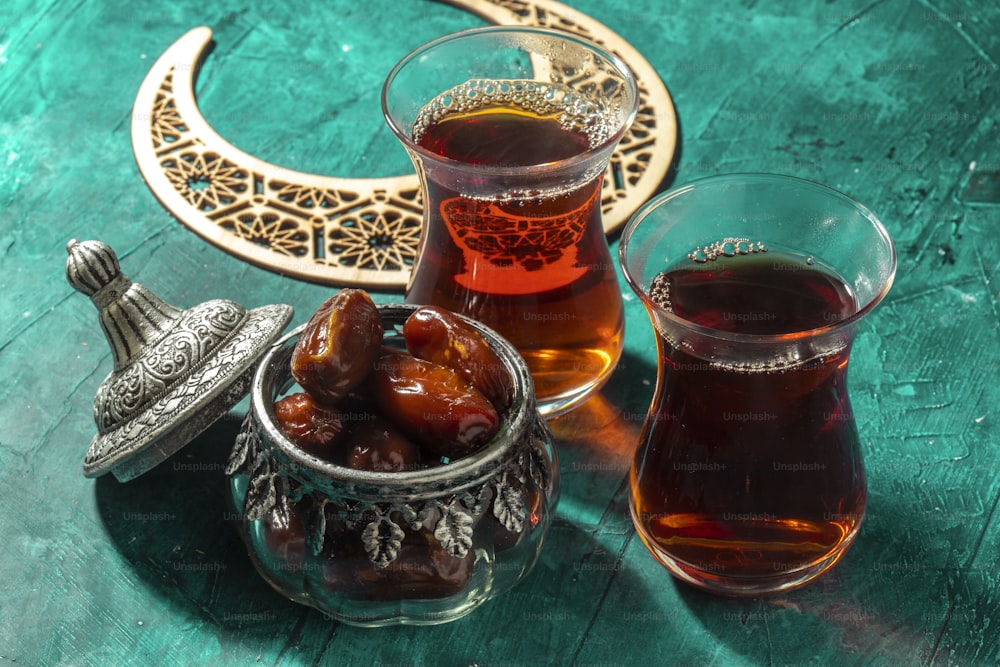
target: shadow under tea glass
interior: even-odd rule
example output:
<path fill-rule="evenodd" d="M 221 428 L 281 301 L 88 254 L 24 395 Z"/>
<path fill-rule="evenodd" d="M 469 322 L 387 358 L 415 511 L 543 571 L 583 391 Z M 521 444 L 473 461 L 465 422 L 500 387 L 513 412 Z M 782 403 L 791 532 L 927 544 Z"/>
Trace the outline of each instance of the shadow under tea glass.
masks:
<path fill-rule="evenodd" d="M 751 595 L 788 590 L 807 583 L 832 567 L 855 540 L 865 511 L 866 483 L 859 438 L 847 391 L 848 359 L 855 327 L 890 290 L 896 263 L 893 243 L 876 215 L 838 191 L 804 180 L 767 174 L 740 174 L 707 178 L 658 196 L 639 210 L 625 227 L 619 250 L 625 277 L 646 308 L 657 335 L 658 381 L 630 473 L 630 506 L 635 529 L 651 553 L 675 576 L 700 588 L 727 595 Z"/>
<path fill-rule="evenodd" d="M 383 115 L 408 152 L 420 177 L 424 202 L 424 225 L 417 258 L 406 292 L 407 303 L 439 305 L 487 324 L 511 341 L 529 364 L 541 413 L 549 417 L 573 408 L 603 384 L 619 359 L 623 345 L 624 323 L 621 297 L 603 228 L 601 210 L 603 176 L 615 146 L 634 119 L 639 99 L 636 84 L 625 63 L 593 44 L 567 33 L 527 27 L 488 27 L 456 33 L 424 45 L 406 57 L 389 74 L 382 92 Z"/>

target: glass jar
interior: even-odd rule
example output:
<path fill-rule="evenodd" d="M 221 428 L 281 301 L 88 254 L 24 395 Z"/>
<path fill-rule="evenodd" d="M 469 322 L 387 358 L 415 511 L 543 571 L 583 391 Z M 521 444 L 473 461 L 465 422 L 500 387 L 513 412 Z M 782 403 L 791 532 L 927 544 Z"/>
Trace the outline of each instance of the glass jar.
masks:
<path fill-rule="evenodd" d="M 494 438 L 480 450 L 442 466 L 420 470 L 380 473 L 351 469 L 313 457 L 284 436 L 274 417 L 273 404 L 296 387 L 290 373 L 290 358 L 302 326 L 281 339 L 263 356 L 252 383 L 250 409 L 227 466 L 232 500 L 240 520 L 240 531 L 258 572 L 285 597 L 316 608 L 337 621 L 367 627 L 400 624 L 436 624 L 459 618 L 524 579 L 535 563 L 556 506 L 559 486 L 558 465 L 550 431 L 537 412 L 531 377 L 523 359 L 507 341 L 483 325 L 470 321 L 496 352 L 513 378 L 513 399 Z M 400 329 L 416 305 L 381 305 L 386 345 L 405 349 Z"/>

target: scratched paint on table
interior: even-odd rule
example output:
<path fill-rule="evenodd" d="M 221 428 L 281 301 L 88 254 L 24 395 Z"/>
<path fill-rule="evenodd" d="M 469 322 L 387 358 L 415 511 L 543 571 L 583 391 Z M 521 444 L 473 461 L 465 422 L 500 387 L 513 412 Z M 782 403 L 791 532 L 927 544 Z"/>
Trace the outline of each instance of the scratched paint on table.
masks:
<path fill-rule="evenodd" d="M 121 251 L 137 281 L 154 284 L 170 303 L 199 303 L 213 296 L 253 306 L 280 302 L 309 314 L 330 294 L 328 289 L 270 275 L 207 245 L 169 219 L 142 183 L 131 157 L 127 126 L 135 92 L 155 55 L 196 24 L 213 25 L 220 44 L 199 80 L 199 103 L 225 136 L 269 160 L 306 171 L 325 172 L 332 160 L 359 176 L 392 175 L 407 159 L 380 122 L 377 97 L 385 67 L 425 40 L 475 23 L 464 12 L 429 2 L 328 2 L 322 12 L 301 12 L 295 5 L 178 0 L 162 7 L 144 3 L 9 0 L 0 44 L 0 286 L 0 425 L 0 561 L 11 603 L 0 603 L 0 656 L 14 664 L 254 664 L 433 665 L 830 664 L 975 665 L 1000 663 L 1000 447 L 1000 304 L 997 120 L 1000 116 L 1000 5 L 956 0 L 873 2 L 568 0 L 636 45 L 674 93 L 682 141 L 670 185 L 725 171 L 768 170 L 812 178 L 847 192 L 876 211 L 896 240 L 901 262 L 894 290 L 858 333 L 850 364 L 851 395 L 865 447 L 871 506 L 858 541 L 836 570 L 807 590 L 767 600 L 722 600 L 680 586 L 652 559 L 629 526 L 625 497 L 629 445 L 650 397 L 655 368 L 654 336 L 640 303 L 626 302 L 625 359 L 596 404 L 553 424 L 562 448 L 564 501 L 536 570 L 523 585 L 452 625 L 370 631 L 343 627 L 274 594 L 255 574 L 228 523 L 221 466 L 229 442 L 225 424 L 153 474 L 146 484 L 83 479 L 78 466 L 93 433 L 92 398 L 111 361 L 89 304 L 61 280 L 68 238 L 104 238 Z M 348 78 L 319 87 L 308 83 L 333 67 Z M 367 57 L 362 44 L 381 44 Z"/>

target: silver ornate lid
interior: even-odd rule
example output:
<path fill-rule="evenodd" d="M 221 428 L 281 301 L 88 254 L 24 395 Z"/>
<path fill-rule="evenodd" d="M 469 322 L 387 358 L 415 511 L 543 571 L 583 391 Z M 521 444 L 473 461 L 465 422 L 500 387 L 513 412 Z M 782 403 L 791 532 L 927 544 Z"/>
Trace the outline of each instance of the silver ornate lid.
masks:
<path fill-rule="evenodd" d="M 159 464 L 220 418 L 247 393 L 258 360 L 292 319 L 293 309 L 286 305 L 272 305 L 250 310 L 231 301 L 211 300 L 186 310 L 176 308 L 121 273 L 116 253 L 102 241 L 69 241 L 66 277 L 75 289 L 89 296 L 98 310 L 101 327 L 112 350 L 114 369 L 101 384 L 95 396 L 94 415 L 98 430 L 84 458 L 83 471 L 88 478 L 112 472 L 119 481 L 129 481 Z"/>

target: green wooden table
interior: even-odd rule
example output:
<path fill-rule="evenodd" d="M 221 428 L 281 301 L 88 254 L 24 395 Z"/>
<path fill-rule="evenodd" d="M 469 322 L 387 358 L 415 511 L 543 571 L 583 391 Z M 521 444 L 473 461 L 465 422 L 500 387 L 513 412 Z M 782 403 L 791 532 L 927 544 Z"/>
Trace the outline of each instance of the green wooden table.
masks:
<path fill-rule="evenodd" d="M 129 123 L 133 98 L 151 63 L 178 37 L 197 24 L 214 27 L 217 44 L 197 82 L 201 109 L 223 137 L 263 159 L 307 172 L 364 177 L 403 174 L 411 165 L 379 118 L 378 90 L 385 73 L 408 50 L 440 34 L 485 23 L 456 7 L 424 1 L 235 2 L 81 2 L 9 0 L 0 7 L 0 477 L 0 665 L 234 664 L 429 665 L 614 665 L 995 664 L 1000 662 L 1000 381 L 1000 124 L 1000 10 L 994 3 L 954 0 L 815 1 L 572 0 L 571 4 L 629 40 L 653 64 L 672 93 L 680 121 L 680 144 L 665 186 L 720 172 L 771 171 L 811 178 L 845 191 L 878 212 L 896 241 L 900 262 L 895 288 L 857 335 L 850 380 L 869 473 L 870 509 L 858 541 L 836 570 L 806 590 L 766 600 L 721 600 L 679 585 L 647 554 L 630 525 L 625 491 L 628 460 L 655 381 L 653 335 L 639 302 L 629 298 L 626 356 L 607 388 L 579 410 L 552 423 L 560 447 L 563 487 L 557 520 L 536 570 L 523 585 L 458 622 L 437 627 L 358 630 L 286 601 L 257 577 L 226 517 L 222 463 L 239 425 L 237 410 L 168 462 L 130 484 L 81 476 L 80 461 L 93 433 L 92 398 L 111 361 L 91 304 L 64 281 L 65 244 L 70 238 L 107 240 L 119 253 L 126 273 L 182 307 L 216 296 L 254 307 L 275 301 L 294 305 L 301 322 L 333 289 L 261 271 L 207 244 L 167 215 L 141 180 L 131 154 Z"/>

